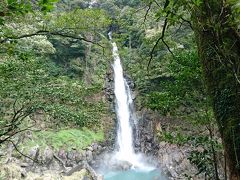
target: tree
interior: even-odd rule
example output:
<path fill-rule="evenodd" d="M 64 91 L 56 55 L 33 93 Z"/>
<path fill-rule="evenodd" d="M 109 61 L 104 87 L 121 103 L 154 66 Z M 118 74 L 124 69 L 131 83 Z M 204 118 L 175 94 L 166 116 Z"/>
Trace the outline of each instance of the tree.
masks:
<path fill-rule="evenodd" d="M 239 79 L 240 75 L 240 37 L 238 24 L 240 19 L 239 16 L 239 2 L 235 0 L 195 0 L 191 1 L 187 0 L 182 1 L 168 0 L 163 4 L 156 1 L 148 0 L 147 3 L 148 9 L 154 4 L 158 7 L 158 11 L 157 15 L 158 19 L 164 18 L 164 23 L 161 37 L 158 39 L 157 43 L 162 42 L 169 48 L 164 39 L 164 33 L 167 29 L 169 25 L 174 25 L 180 22 L 186 22 L 190 24 L 195 34 L 199 56 L 205 78 L 205 82 L 211 102 L 220 133 L 223 141 L 224 149 L 228 165 L 230 178 L 232 180 L 240 180 L 240 94 L 240 83 Z M 152 53 L 156 47 L 155 44 Z"/>
<path fill-rule="evenodd" d="M 240 73 L 240 38 L 235 25 L 232 20 L 231 6 L 220 1 L 215 1 L 202 1 L 199 6 L 195 8 L 195 13 L 192 13 L 192 20 L 197 42 L 199 55 L 202 65 L 209 94 L 211 98 L 215 115 L 223 142 L 229 168 L 230 178 L 232 180 L 240 180 L 240 99 L 240 83 L 239 79 Z"/>
<path fill-rule="evenodd" d="M 96 9 L 79 9 L 67 12 L 52 12 L 44 15 L 42 12 L 48 12 L 43 9 L 44 4 L 52 5 L 55 0 L 23 1 L 7 0 L 0 3 L 0 20 L 2 20 L 0 26 L 0 89 L 0 146 L 20 132 L 30 129 L 36 125 L 33 115 L 39 112 L 43 112 L 52 120 L 54 125 L 69 124 L 81 127 L 91 127 L 99 124 L 95 120 L 99 119 L 99 115 L 103 112 L 104 106 L 102 102 L 89 103 L 86 99 L 101 89 L 103 72 L 106 65 L 107 64 L 102 54 L 103 46 L 99 43 L 104 39 L 100 32 L 104 31 L 108 25 L 109 21 L 104 11 Z M 84 71 L 85 64 L 81 57 L 90 56 L 86 53 L 84 48 L 88 47 L 89 43 L 96 44 L 100 47 L 92 47 L 97 57 L 97 62 L 104 61 L 95 71 L 102 71 L 91 76 L 100 76 L 96 84 L 87 87 L 82 76 Z M 53 55 L 57 56 L 60 48 L 60 41 L 65 49 L 62 53 L 57 63 L 53 63 Z M 64 58 L 68 60 L 63 66 L 58 65 Z M 24 127 L 24 122 L 30 125 Z M 65 65 L 69 66 L 66 72 Z M 66 53 L 70 50 L 70 55 Z M 100 113 L 95 116 L 95 112 Z"/>
<path fill-rule="evenodd" d="M 3 25 L 6 19 L 8 19 L 8 18 L 16 15 L 25 14 L 29 12 L 32 12 L 37 9 L 45 13 L 53 9 L 54 5 L 54 3 L 58 1 L 59 0 L 39 0 L 35 1 L 27 0 L 4 0 L 0 2 L 0 25 Z"/>

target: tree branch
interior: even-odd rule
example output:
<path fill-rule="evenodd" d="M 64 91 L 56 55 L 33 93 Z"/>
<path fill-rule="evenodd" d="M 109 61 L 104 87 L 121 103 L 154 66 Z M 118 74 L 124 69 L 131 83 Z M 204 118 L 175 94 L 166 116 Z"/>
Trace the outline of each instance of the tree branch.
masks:
<path fill-rule="evenodd" d="M 147 10 L 144 16 L 144 23 L 145 23 L 149 12 L 151 8 L 152 2 L 150 2 L 147 6 Z"/>
<path fill-rule="evenodd" d="M 30 126 L 24 129 L 22 129 L 18 131 L 13 132 L 11 135 L 7 135 L 9 136 L 3 139 L 0 139 L 0 144 L 1 144 L 6 141 L 8 140 L 15 135 L 21 132 L 28 130 L 33 127 L 35 126 L 33 125 L 31 126 Z M 1 137 L 1 136 L 0 135 L 0 137 Z"/>
<path fill-rule="evenodd" d="M 188 20 L 182 17 L 179 18 L 182 20 L 182 21 L 187 23 L 192 30 L 193 30 L 193 28 L 192 23 Z"/>
<path fill-rule="evenodd" d="M 153 58 L 153 54 L 156 48 L 160 41 L 162 41 L 167 48 L 170 53 L 174 56 L 174 55 L 170 48 L 164 39 L 165 32 L 168 24 L 168 17 L 171 12 L 169 11 L 167 11 L 167 13 L 165 17 L 164 23 L 161 36 L 158 39 L 154 45 L 150 53 L 150 58 L 148 62 L 147 69 L 148 71 L 151 62 Z M 165 11 L 168 6 L 170 2 L 169 0 L 166 0 L 164 6 Z"/>
<path fill-rule="evenodd" d="M 66 167 L 64 162 L 63 162 L 54 152 L 53 157 L 61 163 L 65 171 L 66 169 Z"/>
<path fill-rule="evenodd" d="M 162 40 L 162 41 L 167 48 L 168 50 L 172 55 L 173 57 L 174 55 L 169 46 L 164 39 L 163 37 Z"/>
<path fill-rule="evenodd" d="M 25 112 L 23 112 L 23 111 L 25 107 L 22 104 L 22 107 L 18 110 L 16 110 L 16 104 L 17 100 L 15 100 L 13 106 L 14 115 L 13 116 L 10 124 L 8 124 L 3 127 L 0 127 L 4 130 L 2 131 L 4 132 L 0 133 L 0 138 L 9 134 L 13 131 L 17 129 L 18 127 L 18 126 L 22 120 L 32 113 L 32 110 L 29 111 L 28 108 L 30 107 L 26 108 Z M 1 139 L 0 142 L 1 144 Z M 12 136 L 11 134 L 10 136 Z"/>
<path fill-rule="evenodd" d="M 159 4 L 156 0 L 152 1 L 156 3 L 155 4 L 159 7 L 161 6 Z"/>
<path fill-rule="evenodd" d="M 32 158 L 31 157 L 24 154 L 18 149 L 16 144 L 11 140 L 6 140 L 10 142 L 11 142 L 14 148 L 18 153 L 24 157 L 25 157 L 31 160 L 35 163 L 40 164 L 38 161 Z"/>
<path fill-rule="evenodd" d="M 191 21 L 188 20 L 181 16 L 180 15 L 180 19 L 183 20 L 181 21 L 187 23 L 192 30 L 193 30 L 193 27 Z M 177 15 L 177 14 L 171 11 L 171 14 L 175 15 L 176 17 Z M 182 24 L 182 23 L 181 22 L 181 24 Z"/>
<path fill-rule="evenodd" d="M 168 18 L 169 12 L 166 16 L 163 27 L 161 35 L 157 40 L 152 49 L 150 53 L 150 58 L 148 62 L 147 69 L 149 69 L 150 64 L 153 58 L 153 54 L 156 48 L 160 41 L 162 41 L 167 48 L 170 53 L 174 56 L 173 52 L 170 50 L 170 48 L 166 42 L 165 43 L 164 37 L 167 26 L 168 21 L 167 16 Z"/>
<path fill-rule="evenodd" d="M 82 37 L 78 37 L 74 35 L 68 34 L 66 34 L 62 32 L 53 31 L 53 32 L 45 30 L 41 30 L 36 32 L 35 33 L 22 35 L 21 36 L 11 37 L 7 37 L 4 39 L 0 41 L 1 44 L 7 42 L 9 40 L 16 40 L 30 37 L 37 36 L 45 36 L 49 35 L 65 37 L 66 38 L 70 38 L 84 41 L 90 43 L 95 44 L 103 48 L 105 48 L 105 47 L 98 43 L 87 39 Z"/>

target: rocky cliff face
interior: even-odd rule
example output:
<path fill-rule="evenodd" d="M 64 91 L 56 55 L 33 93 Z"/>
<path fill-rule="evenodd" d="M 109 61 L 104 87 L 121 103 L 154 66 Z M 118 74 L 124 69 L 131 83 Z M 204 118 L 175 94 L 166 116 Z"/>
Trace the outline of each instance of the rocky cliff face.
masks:
<path fill-rule="evenodd" d="M 160 141 L 159 136 L 158 138 L 158 133 L 161 133 L 161 130 L 167 128 L 166 125 L 167 121 L 171 122 L 171 119 L 164 117 L 159 116 L 158 114 L 153 112 L 149 110 L 144 109 L 137 112 L 138 116 L 139 141 L 135 143 L 136 150 L 142 152 L 148 156 L 152 157 L 152 161 L 155 161 L 157 166 L 159 166 L 169 179 L 185 179 L 189 176 L 191 176 L 195 179 L 204 179 L 203 175 L 194 175 L 198 173 L 197 168 L 192 165 L 188 159 L 190 151 L 193 151 L 192 147 L 188 146 L 181 146 L 163 141 Z"/>
<path fill-rule="evenodd" d="M 170 179 L 174 179 L 179 178 L 186 179 L 189 174 L 195 178 L 193 179 L 205 179 L 200 175 L 193 175 L 198 173 L 197 169 L 192 165 L 188 159 L 189 153 L 192 149 L 190 146 L 179 146 L 175 144 L 171 144 L 167 142 L 160 141 L 157 134 L 168 127 L 171 122 L 171 118 L 163 117 L 159 116 L 159 114 L 143 108 L 139 111 L 137 106 L 135 115 L 136 117 L 136 122 L 132 123 L 135 142 L 134 143 L 136 152 L 140 152 L 146 154 L 149 158 L 149 162 L 150 161 L 160 167 L 163 171 Z M 106 79 L 106 84 L 105 88 L 106 96 L 109 101 L 111 108 L 113 112 L 115 111 L 114 106 L 114 100 L 113 79 L 112 72 L 108 72 Z M 127 75 L 125 77 L 129 86 L 133 92 L 133 100 L 136 100 L 137 91 L 133 82 Z M 115 127 L 116 130 L 116 124 Z"/>

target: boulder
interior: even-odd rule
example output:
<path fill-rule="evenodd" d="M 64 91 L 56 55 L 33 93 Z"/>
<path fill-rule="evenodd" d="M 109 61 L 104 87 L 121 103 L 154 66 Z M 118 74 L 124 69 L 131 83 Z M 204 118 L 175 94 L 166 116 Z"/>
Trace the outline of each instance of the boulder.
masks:
<path fill-rule="evenodd" d="M 86 153 L 86 160 L 89 162 L 93 160 L 93 155 L 92 151 L 88 150 Z"/>
<path fill-rule="evenodd" d="M 47 165 L 48 166 L 49 166 L 53 159 L 54 152 L 53 151 L 49 146 L 47 146 L 44 151 L 43 154 L 43 163 Z"/>
<path fill-rule="evenodd" d="M 40 151 L 39 145 L 37 145 L 33 147 L 29 150 L 29 157 L 30 157 L 35 160 L 37 161 L 39 157 Z M 33 161 L 28 158 L 26 160 L 27 161 Z"/>
<path fill-rule="evenodd" d="M 75 161 L 77 165 L 80 161 L 84 160 L 83 159 L 83 157 L 82 153 L 78 152 L 75 152 Z"/>
<path fill-rule="evenodd" d="M 132 164 L 130 162 L 126 161 L 114 161 L 116 162 L 112 161 L 111 168 L 112 166 L 113 170 L 125 171 L 130 169 L 132 166 Z"/>

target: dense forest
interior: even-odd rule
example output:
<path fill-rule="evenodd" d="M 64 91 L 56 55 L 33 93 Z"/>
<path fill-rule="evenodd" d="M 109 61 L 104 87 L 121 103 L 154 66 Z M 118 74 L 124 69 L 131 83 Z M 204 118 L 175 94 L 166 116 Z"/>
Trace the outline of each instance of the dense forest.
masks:
<path fill-rule="evenodd" d="M 236 0 L 95 0 L 1 0 L 0 5 L 0 179 L 84 179 L 86 172 L 78 166 L 83 160 L 96 165 L 95 159 L 103 152 L 110 151 L 114 145 L 117 125 L 114 105 L 115 101 L 112 87 L 113 77 L 113 60 L 108 32 L 112 32 L 112 38 L 117 44 L 124 71 L 124 76 L 130 85 L 135 106 L 138 125 L 145 124 L 137 129 L 142 132 L 148 131 L 152 138 L 140 143 L 142 153 L 154 156 L 168 179 L 219 179 L 240 180 L 240 2 Z M 87 164 L 88 178 L 93 179 L 89 174 L 95 174 L 94 170 Z M 181 154 L 173 155 L 174 148 L 180 150 Z M 182 162 L 189 164 L 184 170 Z M 147 144 L 153 144 L 149 149 Z M 181 163 L 177 159 L 181 156 Z M 151 125 L 151 131 L 147 129 Z M 167 157 L 166 162 L 163 157 Z M 73 174 L 77 177 L 69 176 Z"/>

